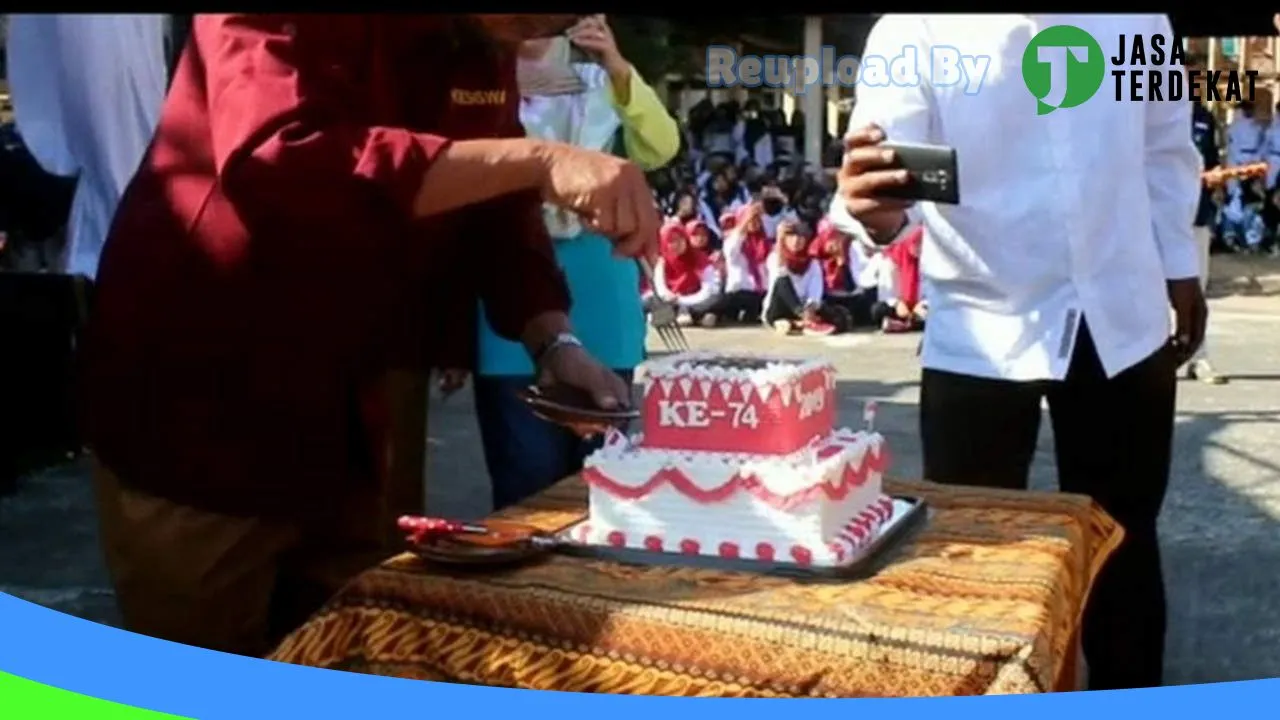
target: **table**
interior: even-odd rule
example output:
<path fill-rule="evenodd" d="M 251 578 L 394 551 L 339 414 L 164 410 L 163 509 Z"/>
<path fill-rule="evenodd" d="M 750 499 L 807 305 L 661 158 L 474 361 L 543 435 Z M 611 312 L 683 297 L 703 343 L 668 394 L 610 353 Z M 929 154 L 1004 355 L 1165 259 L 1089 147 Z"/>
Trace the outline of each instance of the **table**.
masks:
<path fill-rule="evenodd" d="M 785 697 L 926 696 L 1027 693 L 1076 688 L 1079 618 L 1094 577 L 1123 535 L 1118 525 L 1086 497 L 948 487 L 922 482 L 890 481 L 890 492 L 925 497 L 934 510 L 929 522 L 884 570 L 869 579 L 848 583 L 804 583 L 765 576 L 670 567 L 638 567 L 560 556 L 502 572 L 444 572 L 406 554 L 360 576 L 275 651 L 271 660 L 398 677 L 545 690 L 691 696 Z M 497 515 L 554 531 L 584 515 L 585 487 L 573 478 L 525 504 Z"/>

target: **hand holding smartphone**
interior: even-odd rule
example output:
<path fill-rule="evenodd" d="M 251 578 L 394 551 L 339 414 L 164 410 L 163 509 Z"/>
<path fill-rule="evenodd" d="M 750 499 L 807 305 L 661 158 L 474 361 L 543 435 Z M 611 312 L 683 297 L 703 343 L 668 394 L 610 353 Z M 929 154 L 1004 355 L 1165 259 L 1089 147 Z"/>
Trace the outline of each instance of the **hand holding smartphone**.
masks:
<path fill-rule="evenodd" d="M 574 26 L 567 31 L 567 36 L 572 44 L 574 55 L 574 62 L 586 62 L 598 64 L 608 68 L 625 62 L 619 50 L 612 30 L 603 14 L 583 16 Z"/>
<path fill-rule="evenodd" d="M 880 127 L 870 125 L 850 132 L 845 139 L 845 151 L 841 167 L 837 174 L 838 193 L 849 214 L 874 235 L 889 239 L 898 233 L 906 221 L 905 211 L 918 201 L 927 201 L 957 204 L 959 200 L 956 154 L 953 148 L 888 143 L 886 135 Z"/>
<path fill-rule="evenodd" d="M 878 147 L 893 152 L 894 158 L 890 167 L 907 171 L 907 181 L 902 185 L 883 188 L 878 195 L 884 197 L 949 204 L 959 204 L 957 158 L 955 149 L 947 146 L 884 142 Z"/>

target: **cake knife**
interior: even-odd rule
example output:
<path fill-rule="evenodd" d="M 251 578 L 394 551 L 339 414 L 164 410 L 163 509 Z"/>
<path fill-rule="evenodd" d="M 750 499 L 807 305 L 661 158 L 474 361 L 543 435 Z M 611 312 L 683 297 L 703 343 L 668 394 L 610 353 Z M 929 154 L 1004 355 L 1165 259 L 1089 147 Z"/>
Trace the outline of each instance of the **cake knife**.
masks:
<path fill-rule="evenodd" d="M 400 529 L 408 533 L 408 540 L 414 544 L 420 544 L 429 539 L 445 536 L 463 535 L 476 537 L 491 536 L 495 546 L 509 546 L 525 542 L 537 550 L 551 551 L 565 543 L 556 535 L 526 526 L 519 526 L 519 531 L 511 530 L 505 531 L 500 527 L 441 518 L 414 516 L 399 517 L 397 524 Z M 505 525 L 516 526 L 512 523 L 501 523 Z"/>

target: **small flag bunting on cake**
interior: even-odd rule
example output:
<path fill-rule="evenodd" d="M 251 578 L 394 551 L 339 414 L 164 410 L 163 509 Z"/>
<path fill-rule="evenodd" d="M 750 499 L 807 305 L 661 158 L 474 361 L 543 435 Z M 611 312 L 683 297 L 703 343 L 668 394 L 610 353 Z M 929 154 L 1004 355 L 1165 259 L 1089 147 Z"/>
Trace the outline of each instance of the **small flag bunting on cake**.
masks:
<path fill-rule="evenodd" d="M 613 448 L 627 445 L 629 441 L 625 433 L 616 428 L 610 427 L 605 431 L 604 446 L 606 447 Z"/>

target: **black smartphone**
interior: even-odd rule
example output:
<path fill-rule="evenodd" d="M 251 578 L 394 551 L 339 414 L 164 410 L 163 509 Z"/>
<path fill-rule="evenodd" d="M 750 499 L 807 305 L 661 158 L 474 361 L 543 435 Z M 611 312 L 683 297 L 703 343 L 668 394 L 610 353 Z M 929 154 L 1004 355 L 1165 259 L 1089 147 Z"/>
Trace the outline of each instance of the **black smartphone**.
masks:
<path fill-rule="evenodd" d="M 576 64 L 580 63 L 591 64 L 596 64 L 599 62 L 591 54 L 571 42 L 570 44 L 569 62 Z"/>
<path fill-rule="evenodd" d="M 909 180 L 905 185 L 882 192 L 885 197 L 959 205 L 958 171 L 956 151 L 953 147 L 921 144 L 885 142 L 880 146 L 894 151 L 896 160 L 894 167 L 904 169 L 909 173 Z"/>

